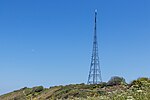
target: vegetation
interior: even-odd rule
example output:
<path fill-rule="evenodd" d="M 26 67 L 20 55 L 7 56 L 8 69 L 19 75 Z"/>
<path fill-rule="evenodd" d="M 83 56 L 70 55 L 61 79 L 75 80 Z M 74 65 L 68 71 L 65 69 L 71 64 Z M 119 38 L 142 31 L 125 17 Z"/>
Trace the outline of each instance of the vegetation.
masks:
<path fill-rule="evenodd" d="M 64 86 L 57 86 L 48 88 L 44 88 L 41 86 L 30 88 L 25 87 L 19 90 L 14 91 L 10 93 L 6 94 L 0 96 L 0 100 L 150 100 L 150 79 L 148 78 L 139 78 L 136 80 L 134 80 L 129 84 L 126 83 L 124 78 L 115 76 L 116 77 L 112 77 L 107 83 L 105 82 L 99 84 L 93 85 L 87 85 L 83 83 L 81 84 L 72 84 Z"/>
<path fill-rule="evenodd" d="M 124 81 L 126 80 L 122 77 L 115 76 L 111 78 L 107 83 L 108 86 L 119 85 L 123 85 L 128 84 Z"/>

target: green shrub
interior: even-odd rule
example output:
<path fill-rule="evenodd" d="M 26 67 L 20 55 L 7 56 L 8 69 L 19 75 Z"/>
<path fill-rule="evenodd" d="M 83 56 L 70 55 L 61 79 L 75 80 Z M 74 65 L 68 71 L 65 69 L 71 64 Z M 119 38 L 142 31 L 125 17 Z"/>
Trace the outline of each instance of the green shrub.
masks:
<path fill-rule="evenodd" d="M 119 85 L 123 85 L 128 84 L 124 81 L 126 80 L 122 77 L 114 76 L 115 77 L 111 77 L 111 79 L 107 82 L 107 86 Z"/>
<path fill-rule="evenodd" d="M 101 88 L 108 86 L 107 85 L 107 83 L 105 82 L 103 82 L 99 84 Z"/>
<path fill-rule="evenodd" d="M 149 78 L 143 77 L 141 78 L 137 78 L 139 79 L 135 80 L 130 83 L 130 86 L 134 86 L 139 87 L 150 85 L 147 83 L 150 83 L 150 82 Z"/>
<path fill-rule="evenodd" d="M 43 91 L 44 87 L 43 89 L 43 86 L 36 86 L 38 87 L 33 87 L 32 93 L 33 92 L 39 92 Z"/>
<path fill-rule="evenodd" d="M 142 82 L 138 80 L 135 80 L 131 82 L 130 86 L 136 86 L 136 84 L 139 88 L 140 87 L 142 86 Z"/>
<path fill-rule="evenodd" d="M 149 82 L 150 81 L 149 78 L 143 77 L 136 79 L 139 81 L 145 81 Z"/>
<path fill-rule="evenodd" d="M 27 88 L 28 89 L 25 89 L 24 93 L 26 94 L 24 95 L 28 95 L 32 93 L 32 89 L 31 88 Z"/>
<path fill-rule="evenodd" d="M 107 93 L 104 91 L 98 90 L 100 91 L 97 91 L 99 95 L 105 95 Z"/>

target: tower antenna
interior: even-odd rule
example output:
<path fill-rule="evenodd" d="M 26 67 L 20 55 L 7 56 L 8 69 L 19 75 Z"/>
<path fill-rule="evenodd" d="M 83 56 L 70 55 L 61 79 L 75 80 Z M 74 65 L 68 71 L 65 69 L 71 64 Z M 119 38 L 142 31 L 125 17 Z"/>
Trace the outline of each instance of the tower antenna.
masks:
<path fill-rule="evenodd" d="M 97 84 L 102 82 L 101 74 L 100 65 L 98 53 L 98 49 L 97 34 L 97 8 L 95 11 L 95 22 L 94 31 L 94 35 L 93 48 L 91 61 L 89 74 L 88 79 L 87 85 L 88 84 Z"/>

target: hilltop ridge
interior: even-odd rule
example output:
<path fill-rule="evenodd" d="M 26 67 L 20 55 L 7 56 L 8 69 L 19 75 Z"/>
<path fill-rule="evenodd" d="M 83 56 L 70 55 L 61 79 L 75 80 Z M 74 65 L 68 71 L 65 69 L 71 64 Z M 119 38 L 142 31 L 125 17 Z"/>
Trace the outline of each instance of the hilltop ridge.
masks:
<path fill-rule="evenodd" d="M 64 86 L 56 86 L 48 88 L 44 88 L 43 86 L 38 86 L 31 88 L 25 87 L 19 90 L 16 90 L 7 94 L 2 95 L 0 96 L 0 100 L 150 100 L 150 79 L 148 78 L 139 78 L 136 80 L 134 80 L 129 84 L 126 83 L 124 78 L 120 77 L 112 77 L 107 83 L 105 82 L 98 84 L 92 85 L 83 84 L 85 83 L 79 84 L 72 84 Z"/>

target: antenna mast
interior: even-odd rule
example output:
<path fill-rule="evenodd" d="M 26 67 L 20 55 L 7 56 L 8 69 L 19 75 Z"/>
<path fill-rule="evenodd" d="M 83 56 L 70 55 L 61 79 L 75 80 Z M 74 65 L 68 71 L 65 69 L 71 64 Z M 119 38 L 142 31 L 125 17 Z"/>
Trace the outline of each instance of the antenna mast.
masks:
<path fill-rule="evenodd" d="M 88 80 L 87 84 L 97 84 L 102 82 L 101 74 L 100 65 L 98 53 L 98 49 L 97 34 L 97 10 L 95 10 L 95 20 L 94 35 L 93 48 L 91 62 L 90 66 L 90 70 L 88 78 Z"/>

